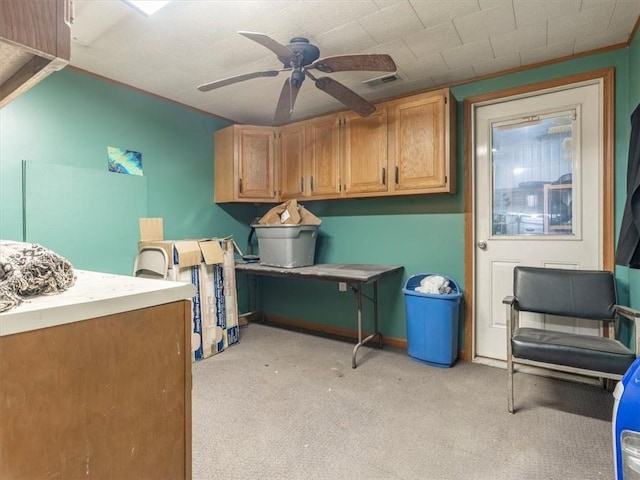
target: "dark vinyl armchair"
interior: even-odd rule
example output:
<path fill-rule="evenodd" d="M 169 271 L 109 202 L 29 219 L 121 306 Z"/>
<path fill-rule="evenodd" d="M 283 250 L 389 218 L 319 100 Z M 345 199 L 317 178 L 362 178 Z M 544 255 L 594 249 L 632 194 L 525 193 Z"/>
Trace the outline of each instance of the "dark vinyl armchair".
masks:
<path fill-rule="evenodd" d="M 513 379 L 515 363 L 605 379 L 620 380 L 640 351 L 640 311 L 618 305 L 615 276 L 609 271 L 576 270 L 517 266 L 514 271 L 513 296 L 506 297 L 502 302 L 507 305 L 507 353 L 508 409 L 511 414 L 514 410 Z M 620 315 L 634 320 L 635 328 L 633 349 L 628 348 L 616 339 L 533 328 L 519 327 L 519 312 L 530 312 L 608 322 L 617 322 Z"/>

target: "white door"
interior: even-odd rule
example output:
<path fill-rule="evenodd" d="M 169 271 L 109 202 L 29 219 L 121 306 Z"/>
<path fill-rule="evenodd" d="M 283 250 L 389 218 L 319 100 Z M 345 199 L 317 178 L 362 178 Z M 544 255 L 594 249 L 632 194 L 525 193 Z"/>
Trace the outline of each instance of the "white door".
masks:
<path fill-rule="evenodd" d="M 602 86 L 600 82 L 476 107 L 474 114 L 474 179 L 475 291 L 474 360 L 490 359 L 504 360 L 506 356 L 506 313 L 502 298 L 512 294 L 513 268 L 518 265 L 581 269 L 602 269 L 602 180 L 603 152 Z M 576 319 L 568 320 L 546 315 L 522 314 L 521 325 L 599 335 L 599 328 Z"/>

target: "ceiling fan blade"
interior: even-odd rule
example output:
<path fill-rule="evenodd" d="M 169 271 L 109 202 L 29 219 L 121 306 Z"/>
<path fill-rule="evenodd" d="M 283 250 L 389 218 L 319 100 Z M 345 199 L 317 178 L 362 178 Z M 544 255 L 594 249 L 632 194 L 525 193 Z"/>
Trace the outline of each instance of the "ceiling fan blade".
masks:
<path fill-rule="evenodd" d="M 239 31 L 238 33 L 260 44 L 275 53 L 280 60 L 286 65 L 290 65 L 290 61 L 297 58 L 296 54 L 287 47 L 274 40 L 265 34 L 255 32 Z"/>
<path fill-rule="evenodd" d="M 205 92 L 229 85 L 259 77 L 272 77 L 277 76 L 281 72 L 291 69 L 282 69 L 280 70 L 272 70 L 262 71 L 244 74 L 239 75 L 204 84 L 197 87 L 199 91 Z"/>
<path fill-rule="evenodd" d="M 396 65 L 391 56 L 384 54 L 358 54 L 356 55 L 343 55 L 324 58 L 316 61 L 306 68 L 314 68 L 322 72 L 327 73 L 346 71 L 382 71 L 395 72 L 397 69 Z"/>
<path fill-rule="evenodd" d="M 287 78 L 282 88 L 276 109 L 274 120 L 275 125 L 281 125 L 286 123 L 290 120 L 294 105 L 300 88 L 293 86 L 290 78 Z"/>
<path fill-rule="evenodd" d="M 360 115 L 364 117 L 368 116 L 376 110 L 376 107 L 360 96 L 352 90 L 346 87 L 340 83 L 328 77 L 322 77 L 315 79 L 316 87 L 329 94 Z"/>

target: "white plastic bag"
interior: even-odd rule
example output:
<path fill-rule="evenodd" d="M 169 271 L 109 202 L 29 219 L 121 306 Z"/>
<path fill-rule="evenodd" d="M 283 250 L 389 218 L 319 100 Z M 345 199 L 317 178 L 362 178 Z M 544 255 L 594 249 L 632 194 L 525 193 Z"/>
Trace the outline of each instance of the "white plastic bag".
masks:
<path fill-rule="evenodd" d="M 422 293 L 429 294 L 448 294 L 452 292 L 452 290 L 447 279 L 439 275 L 430 275 L 425 277 L 421 280 L 420 285 L 415 288 L 415 291 Z"/>

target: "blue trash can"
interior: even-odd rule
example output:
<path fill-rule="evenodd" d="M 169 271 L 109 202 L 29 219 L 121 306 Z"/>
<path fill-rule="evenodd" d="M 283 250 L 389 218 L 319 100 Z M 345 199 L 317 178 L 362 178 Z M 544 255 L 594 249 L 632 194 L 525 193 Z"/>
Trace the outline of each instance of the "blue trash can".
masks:
<path fill-rule="evenodd" d="M 451 367 L 457 359 L 459 312 L 459 306 L 462 295 L 460 288 L 455 281 L 443 275 L 439 275 L 449 281 L 452 292 L 448 294 L 428 294 L 415 291 L 425 277 L 438 274 L 425 273 L 411 276 L 407 281 L 403 290 L 405 296 L 406 314 L 407 346 L 408 354 L 413 360 L 430 365 L 444 368 Z"/>

